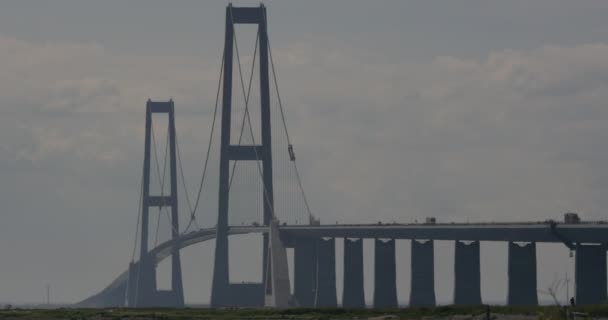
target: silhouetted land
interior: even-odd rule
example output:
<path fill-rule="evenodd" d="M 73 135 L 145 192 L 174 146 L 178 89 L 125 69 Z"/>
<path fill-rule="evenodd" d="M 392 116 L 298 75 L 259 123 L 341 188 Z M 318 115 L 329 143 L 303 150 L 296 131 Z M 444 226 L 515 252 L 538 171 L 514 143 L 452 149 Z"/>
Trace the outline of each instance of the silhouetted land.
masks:
<path fill-rule="evenodd" d="M 469 319 L 482 320 L 487 318 L 485 306 L 466 307 L 444 306 L 433 308 L 413 308 L 389 310 L 360 310 L 338 309 L 291 309 L 282 311 L 267 309 L 224 309 L 220 310 L 210 309 L 92 309 L 63 309 L 47 310 L 17 309 L 0 311 L 0 319 L 30 319 L 34 320 L 61 319 L 93 319 L 98 320 L 121 319 L 141 320 L 148 319 L 162 319 L 166 320 L 179 319 L 317 319 L 447 319 L 462 320 Z M 522 319 L 565 319 L 563 310 L 554 306 L 545 306 L 541 307 L 491 307 L 491 319 L 496 320 L 507 319 L 511 320 Z M 598 306 L 591 306 L 577 307 L 573 310 L 578 313 L 577 319 L 588 318 L 608 318 L 608 304 Z"/>

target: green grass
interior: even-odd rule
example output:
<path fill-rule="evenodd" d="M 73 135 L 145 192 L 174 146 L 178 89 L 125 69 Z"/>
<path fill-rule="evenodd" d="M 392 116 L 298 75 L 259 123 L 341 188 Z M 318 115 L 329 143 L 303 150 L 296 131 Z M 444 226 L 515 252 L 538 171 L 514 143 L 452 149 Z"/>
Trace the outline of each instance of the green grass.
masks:
<path fill-rule="evenodd" d="M 53 310 L 27 309 L 0 310 L 0 319 L 47 320 L 82 319 L 107 320 L 122 319 L 133 320 L 162 319 L 166 320 L 183 319 L 201 320 L 206 319 L 356 319 L 365 319 L 385 315 L 395 315 L 402 319 L 444 319 L 453 315 L 475 316 L 485 314 L 485 306 L 442 306 L 434 308 L 414 308 L 387 310 L 376 310 L 368 309 L 364 310 L 342 309 L 293 309 L 283 310 L 261 309 L 57 309 Z M 563 314 L 559 308 L 553 306 L 533 307 L 502 307 L 491 307 L 492 313 L 507 314 L 530 315 L 543 319 L 563 319 Z M 608 305 L 576 307 L 574 311 L 588 313 L 590 317 L 608 317 Z"/>

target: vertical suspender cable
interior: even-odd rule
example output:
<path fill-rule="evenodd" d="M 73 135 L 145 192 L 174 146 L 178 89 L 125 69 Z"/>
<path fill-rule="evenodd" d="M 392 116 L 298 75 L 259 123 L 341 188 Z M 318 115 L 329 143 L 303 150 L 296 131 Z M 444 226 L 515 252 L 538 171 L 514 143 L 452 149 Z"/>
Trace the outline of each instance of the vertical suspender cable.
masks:
<path fill-rule="evenodd" d="M 295 155 L 293 148 L 287 128 L 284 112 L 282 105 L 282 101 L 280 95 L 276 73 L 270 42 L 269 37 L 267 37 L 269 58 L 270 58 L 272 74 L 279 104 L 283 126 L 286 136 L 288 144 L 288 149 L 290 156 L 290 158 L 293 163 L 297 181 L 308 213 L 309 215 L 309 219 L 314 219 L 304 190 L 302 184 L 298 168 L 297 167 Z M 264 14 L 264 20 L 266 17 Z"/>

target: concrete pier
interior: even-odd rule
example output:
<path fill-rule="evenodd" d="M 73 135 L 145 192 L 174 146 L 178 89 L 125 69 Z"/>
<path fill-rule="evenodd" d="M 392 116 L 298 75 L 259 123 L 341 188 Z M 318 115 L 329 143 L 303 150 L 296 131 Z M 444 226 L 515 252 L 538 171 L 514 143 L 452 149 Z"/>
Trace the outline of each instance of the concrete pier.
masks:
<path fill-rule="evenodd" d="M 482 305 L 480 285 L 480 243 L 476 241 L 469 242 L 455 241 L 455 248 L 454 277 L 455 281 L 454 290 L 454 304 L 459 305 Z"/>
<path fill-rule="evenodd" d="M 602 245 L 578 245 L 576 249 L 575 266 L 575 298 L 577 304 L 596 304 L 605 303 L 607 299 L 607 277 L 606 246 Z"/>
<path fill-rule="evenodd" d="M 316 288 L 317 288 L 315 300 L 315 307 L 337 307 L 336 284 L 335 261 L 335 239 L 333 238 L 327 240 L 321 239 L 317 240 L 317 279 Z"/>
<path fill-rule="evenodd" d="M 537 289 L 536 256 L 536 243 L 532 242 L 523 244 L 509 242 L 508 247 L 508 297 L 507 301 L 508 305 L 538 305 Z"/>
<path fill-rule="evenodd" d="M 396 271 L 395 248 L 395 240 L 393 239 L 385 241 L 379 239 L 375 239 L 375 265 L 374 274 L 375 278 L 374 297 L 374 308 L 398 308 L 396 284 Z"/>
<path fill-rule="evenodd" d="M 268 256 L 268 266 L 264 294 L 264 306 L 280 309 L 284 309 L 290 307 L 295 306 L 291 293 L 288 265 L 288 261 L 286 248 L 280 236 L 279 227 L 279 220 L 273 219 L 270 223 L 268 237 L 269 241 Z"/>
<path fill-rule="evenodd" d="M 316 240 L 309 238 L 296 238 L 294 248 L 294 296 L 296 303 L 299 307 L 314 307 L 315 301 L 317 260 L 316 251 Z"/>
<path fill-rule="evenodd" d="M 135 290 L 133 293 L 133 303 L 128 306 L 131 307 L 150 307 L 155 306 L 156 278 L 156 271 L 153 262 L 145 256 L 137 265 L 133 265 L 131 269 L 134 285 Z"/>
<path fill-rule="evenodd" d="M 436 302 L 434 286 L 434 248 L 433 241 L 429 240 L 425 242 L 420 242 L 417 240 L 411 240 L 411 279 L 410 306 L 434 306 Z"/>
<path fill-rule="evenodd" d="M 178 308 L 183 307 L 183 292 L 175 289 L 167 290 L 157 290 L 156 285 L 156 267 L 153 262 L 146 256 L 141 263 L 130 263 L 129 268 L 129 273 L 126 291 L 126 306 L 133 308 L 163 307 L 172 308 Z M 124 306 L 125 296 L 123 295 L 121 304 L 117 304 L 113 306 Z"/>
<path fill-rule="evenodd" d="M 364 286 L 363 257 L 363 239 L 349 240 L 348 238 L 344 238 L 344 274 L 342 302 L 342 307 L 347 308 L 365 308 Z"/>
<path fill-rule="evenodd" d="M 130 307 L 135 306 L 136 300 L 136 294 L 138 289 L 136 287 L 138 283 L 137 278 L 138 277 L 137 266 L 134 262 L 130 262 L 128 270 L 128 277 L 126 289 L 126 307 Z"/>

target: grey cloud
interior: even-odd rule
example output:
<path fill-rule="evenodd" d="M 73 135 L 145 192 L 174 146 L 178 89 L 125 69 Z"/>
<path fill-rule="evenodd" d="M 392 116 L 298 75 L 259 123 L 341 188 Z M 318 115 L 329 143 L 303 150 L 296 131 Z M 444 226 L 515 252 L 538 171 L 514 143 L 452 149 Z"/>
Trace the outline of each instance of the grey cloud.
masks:
<path fill-rule="evenodd" d="M 308 177 L 331 177 L 332 196 L 341 198 L 342 214 L 334 214 L 329 222 L 339 219 L 360 220 L 374 212 L 378 218 L 410 220 L 428 215 L 445 215 L 490 220 L 523 219 L 532 215 L 538 219 L 559 216 L 566 208 L 583 211 L 593 218 L 599 218 L 601 204 L 593 204 L 589 188 L 592 181 L 596 184 L 601 167 L 563 157 L 566 150 L 574 150 L 581 156 L 595 154 L 605 141 L 600 124 L 608 119 L 603 103 L 606 97 L 601 91 L 606 75 L 605 44 L 593 44 L 570 47 L 546 47 L 530 50 L 505 50 L 480 60 L 441 57 L 425 64 L 366 64 L 345 52 L 338 54 L 312 54 L 317 59 L 301 66 L 303 58 L 289 66 L 294 56 L 308 56 L 302 46 L 278 56 L 296 78 L 282 81 L 300 85 L 287 96 L 315 97 L 313 102 L 305 101 L 303 109 L 294 103 L 297 116 L 304 120 L 294 122 L 300 143 L 309 144 L 306 151 L 329 150 L 325 160 L 307 169 Z M 334 61 L 334 56 L 345 56 L 344 61 Z M 326 212 L 337 212 L 327 204 Z"/>
<path fill-rule="evenodd" d="M 604 106 L 608 73 L 607 44 L 541 47 L 528 50 L 502 50 L 479 59 L 444 56 L 425 60 L 389 62 L 371 52 L 355 52 L 314 42 L 278 45 L 274 52 L 290 131 L 313 208 L 324 222 L 410 221 L 436 215 L 440 220 L 520 220 L 556 218 L 567 210 L 580 211 L 586 219 L 600 219 L 607 204 L 602 196 L 608 185 L 603 169 L 608 111 Z M 0 249 L 16 258 L 0 276 L 1 283 L 17 288 L 15 292 L 2 292 L 1 299 L 30 297 L 47 279 L 71 285 L 58 290 L 57 299 L 73 301 L 96 290 L 125 268 L 130 256 L 143 144 L 143 106 L 146 99 L 176 99 L 180 141 L 190 186 L 195 186 L 208 133 L 217 80 L 218 62 L 216 57 L 120 55 L 95 44 L 39 44 L 0 36 L 0 67 L 10 72 L 0 74 L 1 113 L 0 136 L 4 136 L 0 162 L 13 164 L 0 167 L 1 179 L 15 183 L 0 187 L 0 198 L 8 209 L 5 217 L 12 225 L 0 230 L 0 244 L 16 238 L 23 242 L 19 250 L 3 244 Z M 206 224 L 213 225 L 213 182 L 205 188 Z M 28 230 L 40 236 L 30 239 L 16 230 Z M 191 288 L 198 299 L 205 294 Z"/>

